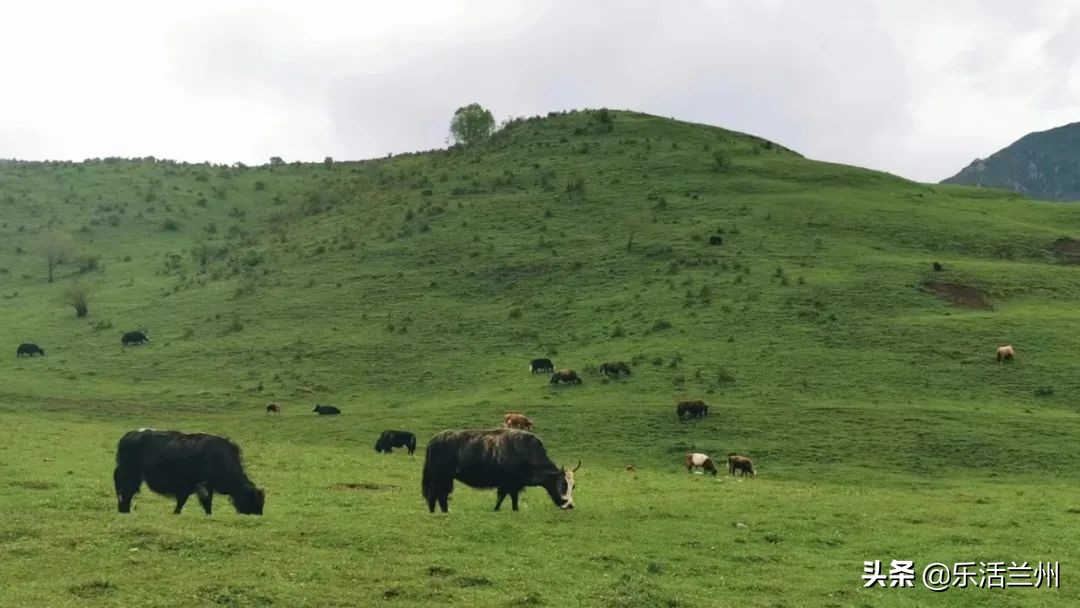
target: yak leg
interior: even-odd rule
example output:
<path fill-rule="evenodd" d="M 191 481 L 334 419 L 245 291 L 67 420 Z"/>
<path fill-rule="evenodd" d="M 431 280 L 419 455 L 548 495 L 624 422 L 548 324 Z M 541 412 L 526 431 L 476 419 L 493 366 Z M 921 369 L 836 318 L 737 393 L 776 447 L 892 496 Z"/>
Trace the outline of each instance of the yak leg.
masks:
<path fill-rule="evenodd" d="M 130 513 L 132 499 L 135 494 L 138 493 L 141 485 L 141 475 L 137 472 L 127 471 L 118 466 L 114 471 L 114 481 L 118 502 L 118 509 L 120 513 Z"/>
<path fill-rule="evenodd" d="M 436 498 L 433 496 L 434 497 L 427 498 L 428 507 L 429 509 L 429 513 L 434 513 L 435 509 L 436 502 Z"/>
<path fill-rule="evenodd" d="M 180 515 L 183 508 L 191 493 L 181 493 L 176 496 L 176 506 L 174 510 L 174 514 Z"/>
<path fill-rule="evenodd" d="M 202 507 L 208 516 L 212 513 L 213 490 L 208 488 L 204 484 L 200 484 L 196 488 L 197 497 Z"/>
<path fill-rule="evenodd" d="M 499 511 L 502 504 L 507 495 L 507 491 L 501 488 L 497 489 L 497 501 L 494 510 Z"/>
<path fill-rule="evenodd" d="M 448 513 L 448 495 L 443 494 L 438 497 L 438 501 L 440 509 L 443 513 Z"/>
<path fill-rule="evenodd" d="M 518 505 L 519 490 L 514 490 L 510 492 L 510 496 L 512 505 L 512 510 L 516 512 L 519 510 Z"/>

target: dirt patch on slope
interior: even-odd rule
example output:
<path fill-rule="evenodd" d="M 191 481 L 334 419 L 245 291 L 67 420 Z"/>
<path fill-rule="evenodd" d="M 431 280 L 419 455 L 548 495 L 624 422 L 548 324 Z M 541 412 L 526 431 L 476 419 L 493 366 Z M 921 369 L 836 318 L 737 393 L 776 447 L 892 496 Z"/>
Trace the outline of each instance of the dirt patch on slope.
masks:
<path fill-rule="evenodd" d="M 989 310 L 993 308 L 986 296 L 979 288 L 973 286 L 950 283 L 927 282 L 923 286 L 935 295 L 959 307 L 980 310 Z"/>
<path fill-rule="evenodd" d="M 1051 244 L 1051 248 L 1061 264 L 1080 264 L 1080 240 L 1064 237 L 1056 240 Z"/>

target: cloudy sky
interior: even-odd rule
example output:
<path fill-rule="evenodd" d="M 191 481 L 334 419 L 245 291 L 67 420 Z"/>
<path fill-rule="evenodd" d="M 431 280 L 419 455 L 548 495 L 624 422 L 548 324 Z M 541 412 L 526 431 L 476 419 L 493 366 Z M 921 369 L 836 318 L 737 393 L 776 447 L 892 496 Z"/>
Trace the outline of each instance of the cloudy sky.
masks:
<path fill-rule="evenodd" d="M 196 161 L 260 163 L 275 155 L 289 160 L 356 159 L 444 146 L 449 118 L 457 107 L 477 101 L 501 119 L 587 106 L 631 109 L 758 134 L 815 158 L 881 169 L 922 181 L 937 181 L 1029 132 L 1080 120 L 1080 2 L 991 0 L 752 0 L 609 1 L 551 0 L 394 1 L 240 0 L 18 2 L 3 0 L 0 22 L 0 158 L 77 159 L 99 156 L 153 156 Z"/>

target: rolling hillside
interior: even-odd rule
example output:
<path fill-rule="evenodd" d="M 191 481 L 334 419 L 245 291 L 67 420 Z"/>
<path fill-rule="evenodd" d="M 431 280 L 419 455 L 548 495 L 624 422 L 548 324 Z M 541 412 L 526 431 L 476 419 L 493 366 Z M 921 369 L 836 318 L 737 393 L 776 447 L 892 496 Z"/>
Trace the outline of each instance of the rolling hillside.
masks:
<path fill-rule="evenodd" d="M 1008 189 L 1016 191 L 1036 199 L 1067 201 L 1080 200 L 1080 122 L 1066 125 L 1040 132 L 1031 133 L 985 159 L 977 159 L 954 176 L 942 181 L 943 184 L 969 185 Z"/>
<path fill-rule="evenodd" d="M 0 549 L 16 557 L 6 574 L 12 605 L 102 605 L 214 603 L 241 606 L 411 605 L 780 606 L 1056 606 L 1080 599 L 1073 587 L 1014 594 L 860 589 L 862 560 L 1075 560 L 1076 494 L 1080 318 L 1074 302 L 1080 297 L 1080 210 L 997 190 L 920 184 L 866 169 L 816 162 L 754 136 L 630 112 L 582 111 L 512 122 L 485 144 L 365 161 L 230 167 L 116 159 L 69 163 L 0 162 L 0 330 L 12 357 L 0 369 L 0 413 L 13 439 L 0 447 L 1 508 Z M 573 517 L 552 510 L 540 491 L 527 495 L 522 513 L 489 514 L 494 495 L 458 486 L 449 517 L 428 516 L 418 493 L 420 457 L 377 456 L 370 447 L 383 428 L 411 428 L 423 442 L 439 429 L 493 426 L 507 410 L 528 413 L 557 462 L 584 461 Z M 242 444 L 252 477 L 269 489 L 265 518 L 238 518 L 223 500 L 212 519 L 186 511 L 179 527 L 165 500 L 144 490 L 130 519 L 115 515 L 110 474 L 119 434 L 141 425 L 229 434 Z M 750 454 L 762 473 L 755 480 L 716 482 L 681 470 L 681 456 L 690 449 Z M 540 355 L 583 373 L 583 386 L 553 388 L 526 365 Z M 711 403 L 709 419 L 679 423 L 672 408 L 683 397 Z M 79 319 L 61 298 L 75 284 L 90 286 L 89 315 Z M 607 359 L 631 362 L 632 377 L 606 381 L 595 368 Z M 47 283 L 45 243 L 72 251 Z M 122 349 L 120 335 L 138 327 L 150 328 L 151 345 Z M 309 413 L 315 402 L 339 405 L 344 415 L 329 421 Z M 1016 345 L 1017 362 L 999 367 L 993 352 L 1003 342 Z M 14 358 L 24 340 L 45 347 L 46 357 Z M 54 580 L 34 575 L 46 561 L 63 572 Z M 150 582 L 177 590 L 167 601 L 147 590 Z M 267 400 L 283 404 L 280 418 L 261 414 Z"/>

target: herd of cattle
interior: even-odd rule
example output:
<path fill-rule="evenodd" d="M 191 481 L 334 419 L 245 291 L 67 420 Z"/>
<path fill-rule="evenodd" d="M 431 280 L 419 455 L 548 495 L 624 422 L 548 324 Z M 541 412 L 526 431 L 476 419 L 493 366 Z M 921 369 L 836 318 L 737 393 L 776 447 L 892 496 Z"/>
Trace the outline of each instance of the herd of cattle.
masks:
<path fill-rule="evenodd" d="M 437 506 L 446 513 L 455 480 L 477 489 L 497 489 L 496 512 L 509 495 L 513 511 L 517 511 L 519 494 L 525 487 L 544 487 L 555 506 L 564 509 L 573 509 L 574 475 L 582 463 L 569 470 L 551 461 L 530 419 L 521 413 L 506 413 L 502 429 L 446 430 L 435 435 L 427 445 L 420 489 L 431 513 Z M 228 495 L 238 513 L 262 515 L 266 492 L 256 487 L 243 470 L 240 447 L 228 439 L 203 433 L 185 433 L 144 428 L 124 434 L 117 445 L 114 481 L 119 512 L 130 513 L 132 500 L 144 482 L 152 491 L 176 499 L 174 513 L 179 514 L 193 493 L 206 513 L 211 514 L 214 493 Z M 416 436 L 409 431 L 387 430 L 376 440 L 375 451 L 390 454 L 395 447 L 405 448 L 411 456 L 416 450 Z M 534 359 L 528 368 L 534 373 L 551 372 L 551 383 L 582 384 L 579 375 L 571 369 L 556 370 L 550 359 Z M 710 407 L 700 400 L 678 401 L 675 412 L 679 419 L 704 418 Z M 713 459 L 705 453 L 686 453 L 684 464 L 689 473 L 699 468 L 715 476 L 719 472 Z M 727 459 L 729 474 L 757 476 L 751 459 L 729 452 Z M 630 367 L 623 362 L 603 363 L 599 370 L 606 375 L 631 375 Z M 144 331 L 126 333 L 121 341 L 124 346 L 150 341 Z M 17 348 L 17 356 L 46 355 L 37 344 L 23 343 Z M 1001 345 L 995 354 L 998 362 L 1011 362 L 1016 355 L 1012 345 Z M 340 408 L 317 404 L 313 411 L 320 415 L 340 415 Z M 281 405 L 272 402 L 265 407 L 268 414 L 281 414 Z"/>
<path fill-rule="evenodd" d="M 420 490 L 430 512 L 447 510 L 455 480 L 474 488 L 497 490 L 496 512 L 509 495 L 513 511 L 518 511 L 519 494 L 527 487 L 544 487 L 555 506 L 561 509 L 574 509 L 573 490 L 580 459 L 572 470 L 556 465 L 548 456 L 531 420 L 522 413 L 505 413 L 502 428 L 440 431 L 427 443 Z M 211 513 L 214 493 L 229 496 L 238 513 L 262 515 L 266 496 L 247 476 L 242 465 L 240 447 L 228 439 L 203 433 L 185 433 L 144 428 L 126 433 L 117 445 L 114 481 L 119 512 L 129 514 L 133 497 L 144 483 L 154 492 L 176 499 L 174 513 L 179 514 L 190 496 L 194 494 L 207 515 Z M 409 431 L 386 430 L 376 440 L 375 451 L 390 454 L 394 448 L 405 448 L 411 456 L 416 451 L 416 435 Z M 551 372 L 552 384 L 563 383 L 581 384 L 581 379 L 573 369 L 556 370 L 550 359 L 535 359 L 529 364 L 532 373 Z M 675 412 L 680 419 L 705 417 L 709 406 L 700 400 L 678 402 Z M 718 470 L 711 457 L 702 453 L 687 453 L 685 462 L 688 473 L 698 468 L 715 476 Z M 729 473 L 756 475 L 751 459 L 732 453 L 728 455 Z M 630 367 L 624 361 L 601 364 L 600 372 L 607 375 L 631 375 Z M 341 409 L 328 405 L 316 405 L 313 411 L 319 415 L 338 415 Z M 266 414 L 280 414 L 282 409 L 279 403 L 266 404 Z M 26 352 L 25 344 L 19 347 L 19 356 Z"/>

